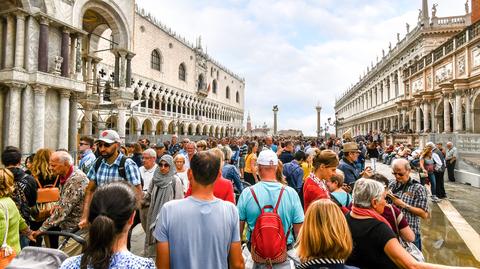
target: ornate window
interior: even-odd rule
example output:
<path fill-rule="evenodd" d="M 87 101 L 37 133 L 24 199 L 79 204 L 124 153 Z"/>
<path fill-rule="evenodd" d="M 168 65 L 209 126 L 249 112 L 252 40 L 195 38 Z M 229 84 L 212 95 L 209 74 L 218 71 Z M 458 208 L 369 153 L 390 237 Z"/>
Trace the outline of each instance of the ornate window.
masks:
<path fill-rule="evenodd" d="M 180 64 L 178 73 L 179 77 L 179 80 L 186 81 L 186 70 L 185 65 L 183 62 L 182 64 Z"/>
<path fill-rule="evenodd" d="M 236 102 L 239 103 L 240 101 L 240 96 L 238 90 L 236 93 Z"/>
<path fill-rule="evenodd" d="M 151 54 L 151 68 L 158 71 L 161 71 L 161 56 L 158 50 L 153 50 Z"/>
<path fill-rule="evenodd" d="M 200 74 L 198 78 L 198 81 L 197 90 L 203 90 L 204 88 L 204 79 L 203 74 Z"/>
<path fill-rule="evenodd" d="M 230 99 L 230 89 L 227 85 L 226 90 L 226 98 L 229 99 Z"/>
<path fill-rule="evenodd" d="M 212 91 L 215 95 L 217 92 L 217 81 L 215 80 L 213 80 L 212 85 Z"/>

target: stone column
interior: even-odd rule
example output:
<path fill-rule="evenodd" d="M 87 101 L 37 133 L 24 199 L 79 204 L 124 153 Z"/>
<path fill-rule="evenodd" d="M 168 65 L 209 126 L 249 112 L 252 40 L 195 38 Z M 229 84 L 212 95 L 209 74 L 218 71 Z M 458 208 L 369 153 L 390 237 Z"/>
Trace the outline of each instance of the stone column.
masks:
<path fill-rule="evenodd" d="M 125 140 L 126 132 L 125 125 L 126 127 L 126 108 L 122 106 L 119 106 L 118 109 L 118 120 L 117 127 L 118 133 L 121 139 L 124 140 Z M 132 126 L 131 127 L 132 129 Z"/>
<path fill-rule="evenodd" d="M 87 56 L 86 70 L 86 74 L 87 88 L 87 95 L 91 95 L 93 92 L 93 88 L 92 83 L 93 85 L 92 76 L 93 72 L 92 70 L 93 66 L 92 63 L 93 59 L 92 58 Z"/>
<path fill-rule="evenodd" d="M 32 111 L 33 103 L 33 93 L 31 85 L 27 85 L 23 92 L 22 97 L 21 125 L 21 145 L 20 150 L 25 154 L 32 153 L 32 134 L 34 126 L 33 123 L 33 109 Z"/>
<path fill-rule="evenodd" d="M 32 151 L 35 152 L 39 149 L 44 147 L 45 125 L 45 98 L 47 87 L 42 85 L 34 85 L 34 107 L 33 124 L 34 128 L 33 139 L 33 144 Z"/>
<path fill-rule="evenodd" d="M 424 124 L 423 126 L 424 132 L 428 132 L 426 131 L 431 128 L 428 127 L 430 126 L 429 115 L 429 106 L 427 102 L 426 101 L 423 105 L 423 114 Z"/>
<path fill-rule="evenodd" d="M 420 127 L 421 121 L 420 123 L 421 113 L 420 105 L 419 103 L 416 107 L 416 116 L 415 131 L 416 133 L 420 133 L 421 129 L 421 125 Z"/>
<path fill-rule="evenodd" d="M 25 37 L 26 37 L 24 49 L 25 53 L 24 54 L 24 69 L 27 71 L 34 71 L 36 70 L 34 65 L 33 62 L 32 49 L 31 49 L 33 41 L 31 37 L 33 35 L 34 29 L 34 24 L 35 18 L 31 16 L 26 17 L 26 22 Z"/>
<path fill-rule="evenodd" d="M 72 34 L 70 37 L 70 43 L 69 62 L 70 63 L 69 70 L 69 74 L 70 78 L 75 78 L 76 70 L 77 53 L 76 52 L 77 40 L 77 36 L 76 34 Z"/>
<path fill-rule="evenodd" d="M 443 99 L 444 105 L 444 131 L 445 133 L 449 133 L 451 132 L 450 127 L 450 105 L 448 95 L 445 94 Z"/>
<path fill-rule="evenodd" d="M 437 126 L 435 115 L 435 102 L 432 101 L 431 105 L 430 103 L 431 119 L 431 123 L 432 129 L 431 127 L 431 132 L 434 133 L 438 132 L 437 128 L 436 124 Z"/>
<path fill-rule="evenodd" d="M 131 61 L 134 55 L 130 53 L 128 53 L 126 57 L 126 86 L 128 89 L 131 85 L 131 77 L 132 73 L 131 68 Z"/>
<path fill-rule="evenodd" d="M 119 65 L 119 87 L 126 87 L 126 69 L 125 64 L 126 66 L 126 60 L 127 52 L 123 50 L 120 50 L 119 53 L 120 58 Z"/>
<path fill-rule="evenodd" d="M 462 116 L 462 93 L 461 91 L 457 91 L 455 94 L 455 101 L 454 122 L 454 126 L 455 132 L 462 132 L 462 122 L 463 124 L 462 118 L 463 114 Z"/>
<path fill-rule="evenodd" d="M 42 17 L 40 20 L 39 46 L 38 51 L 38 70 L 42 72 L 48 72 L 48 46 L 49 26 L 49 22 L 47 18 Z"/>
<path fill-rule="evenodd" d="M 26 84 L 18 83 L 10 83 L 12 84 L 7 84 L 9 88 L 5 104 L 4 121 L 5 126 L 4 141 L 4 146 L 11 146 L 20 147 L 20 137 L 21 103 L 21 93 L 23 88 L 25 88 Z"/>
<path fill-rule="evenodd" d="M 61 56 L 63 59 L 63 61 L 61 65 L 61 76 L 65 77 L 69 77 L 69 71 L 70 59 L 69 50 L 70 34 L 69 30 L 65 28 L 62 32 L 61 47 Z"/>
<path fill-rule="evenodd" d="M 317 138 L 319 138 L 321 134 L 321 109 L 322 109 L 320 105 L 318 105 L 316 106 L 317 118 Z"/>
<path fill-rule="evenodd" d="M 69 131 L 68 133 L 69 123 L 69 105 L 70 91 L 61 89 L 63 90 L 59 90 L 60 100 L 59 126 L 58 139 L 58 147 L 63 149 L 67 149 L 68 147 L 68 137 Z"/>
<path fill-rule="evenodd" d="M 69 104 L 69 123 L 68 138 L 68 142 L 69 146 L 68 148 L 70 152 L 75 152 L 77 149 L 77 141 L 78 127 L 77 123 L 78 115 L 78 98 L 76 94 L 72 92 L 70 97 Z"/>
<path fill-rule="evenodd" d="M 472 112 L 471 102 L 470 98 L 471 98 L 470 94 L 470 90 L 467 90 L 465 97 L 465 106 L 466 114 L 465 118 L 466 122 L 465 123 L 466 127 L 466 131 L 467 133 L 471 133 L 472 131 L 472 123 L 471 110 Z"/>
<path fill-rule="evenodd" d="M 119 77 L 120 67 L 120 56 L 118 52 L 116 50 L 114 53 L 115 57 L 114 74 L 114 85 L 115 87 L 119 87 L 120 85 Z"/>
<path fill-rule="evenodd" d="M 17 12 L 16 15 L 16 26 L 15 47 L 15 60 L 14 67 L 19 69 L 23 69 L 24 68 L 24 64 L 25 42 L 25 14 L 21 12 Z"/>
<path fill-rule="evenodd" d="M 84 135 L 92 135 L 93 123 L 93 112 L 91 107 L 87 105 L 85 106 L 84 107 L 84 130 Z"/>

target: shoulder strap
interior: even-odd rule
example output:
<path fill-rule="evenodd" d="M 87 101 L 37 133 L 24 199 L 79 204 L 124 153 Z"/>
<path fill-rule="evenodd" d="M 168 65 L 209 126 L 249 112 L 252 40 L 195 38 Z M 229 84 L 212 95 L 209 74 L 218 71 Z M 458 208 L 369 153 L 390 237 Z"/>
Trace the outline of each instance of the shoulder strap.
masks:
<path fill-rule="evenodd" d="M 104 158 L 100 156 L 96 159 L 95 163 L 95 167 L 94 169 L 95 173 L 97 173 L 103 159 Z"/>
<path fill-rule="evenodd" d="M 278 200 L 277 201 L 276 205 L 273 212 L 276 213 L 277 213 L 277 212 L 282 196 L 285 189 L 285 186 L 282 186 L 279 196 Z"/>
<path fill-rule="evenodd" d="M 118 167 L 119 174 L 120 176 L 126 180 L 127 180 L 126 176 L 125 165 L 127 159 L 125 155 L 123 155 L 120 161 L 119 168 Z"/>
<path fill-rule="evenodd" d="M 390 208 L 394 219 L 396 229 L 397 237 L 401 236 L 399 235 L 400 233 L 398 225 L 398 221 L 397 221 L 394 209 L 392 205 L 389 205 Z"/>
<path fill-rule="evenodd" d="M 3 210 L 4 208 L 5 216 L 5 232 L 3 241 L 1 247 L 3 248 L 7 247 L 7 239 L 9 228 L 9 217 L 8 208 L 2 203 L 0 203 L 0 207 L 1 206 Z"/>
<path fill-rule="evenodd" d="M 262 209 L 260 205 L 256 195 L 253 189 L 253 186 L 249 187 L 251 193 L 254 199 L 260 210 L 261 212 L 262 210 Z"/>
<path fill-rule="evenodd" d="M 59 179 L 59 176 L 57 176 L 55 181 L 53 187 L 56 187 Z"/>
<path fill-rule="evenodd" d="M 342 205 L 339 200 L 334 196 L 336 195 L 331 194 L 333 195 L 330 195 L 331 200 L 340 207 L 342 207 Z"/>
<path fill-rule="evenodd" d="M 34 178 L 36 182 L 38 185 L 38 186 L 40 189 L 43 188 L 43 187 L 40 182 L 36 176 L 34 176 Z"/>

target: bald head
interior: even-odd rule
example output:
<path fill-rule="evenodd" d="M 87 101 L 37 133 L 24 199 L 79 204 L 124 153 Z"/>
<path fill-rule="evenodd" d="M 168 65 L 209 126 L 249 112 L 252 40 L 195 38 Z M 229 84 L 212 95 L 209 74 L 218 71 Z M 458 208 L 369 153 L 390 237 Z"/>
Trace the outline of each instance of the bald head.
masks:
<path fill-rule="evenodd" d="M 64 151 L 57 151 L 53 153 L 52 154 L 50 158 L 51 159 L 66 165 L 73 165 L 73 159 L 69 153 Z"/>

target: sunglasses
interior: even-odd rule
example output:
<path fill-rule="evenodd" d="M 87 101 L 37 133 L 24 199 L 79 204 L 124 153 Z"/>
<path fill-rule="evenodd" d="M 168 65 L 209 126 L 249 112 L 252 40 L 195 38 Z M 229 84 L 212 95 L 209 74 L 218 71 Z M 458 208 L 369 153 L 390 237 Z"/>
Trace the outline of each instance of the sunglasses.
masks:
<path fill-rule="evenodd" d="M 157 165 L 162 168 L 166 168 L 170 167 L 170 165 L 166 163 L 161 163 Z"/>
<path fill-rule="evenodd" d="M 401 177 L 402 177 L 406 174 L 404 173 L 399 173 L 392 171 L 392 173 L 395 177 L 397 175 Z"/>
<path fill-rule="evenodd" d="M 80 146 L 89 145 L 89 143 L 81 143 L 83 142 L 79 143 Z"/>
<path fill-rule="evenodd" d="M 102 143 L 98 143 L 97 145 L 99 148 L 104 147 L 108 148 L 112 146 L 114 144 Z"/>

